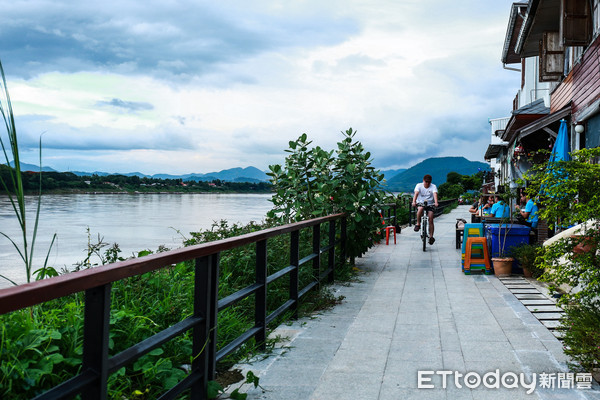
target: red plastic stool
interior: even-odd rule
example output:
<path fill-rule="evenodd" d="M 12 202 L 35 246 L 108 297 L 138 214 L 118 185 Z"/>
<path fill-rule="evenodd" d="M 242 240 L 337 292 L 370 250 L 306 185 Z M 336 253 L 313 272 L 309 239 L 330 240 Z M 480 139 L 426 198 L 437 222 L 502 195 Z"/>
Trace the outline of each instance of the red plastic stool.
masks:
<path fill-rule="evenodd" d="M 396 228 L 393 226 L 387 226 L 385 227 L 386 235 L 386 245 L 389 245 L 390 230 L 391 232 L 392 230 L 394 239 L 394 244 L 396 244 Z"/>

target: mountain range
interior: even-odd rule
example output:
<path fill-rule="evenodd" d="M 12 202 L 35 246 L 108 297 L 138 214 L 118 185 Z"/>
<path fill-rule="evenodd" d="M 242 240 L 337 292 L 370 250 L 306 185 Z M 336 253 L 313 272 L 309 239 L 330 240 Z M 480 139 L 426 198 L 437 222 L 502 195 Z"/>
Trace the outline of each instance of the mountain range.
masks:
<path fill-rule="evenodd" d="M 381 170 L 386 181 L 384 186 L 386 190 L 401 192 L 412 192 L 416 184 L 420 182 L 425 174 L 432 175 L 434 183 L 438 186 L 446 181 L 446 177 L 449 172 L 456 172 L 463 175 L 471 175 L 482 170 L 489 170 L 489 164 L 481 162 L 471 161 L 463 157 L 437 157 L 427 159 L 407 169 L 401 169 Z M 252 166 L 244 168 L 234 168 L 222 170 L 217 172 L 201 173 L 193 173 L 180 175 L 162 174 L 147 175 L 139 172 L 122 173 L 119 175 L 144 177 L 158 179 L 181 179 L 185 181 L 209 181 L 218 180 L 234 182 L 252 182 L 269 181 L 269 178 L 264 171 Z M 91 172 L 75 171 L 68 171 L 80 176 L 89 176 L 93 175 L 104 176 L 111 175 L 110 173 L 98 171 Z M 21 171 L 39 171 L 39 167 L 31 164 L 21 163 Z M 42 172 L 62 172 L 49 167 L 43 167 Z"/>
<path fill-rule="evenodd" d="M 385 190 L 400 192 L 412 192 L 416 184 L 422 182 L 424 174 L 428 174 L 432 176 L 434 184 L 438 186 L 446 182 L 448 172 L 455 172 L 464 175 L 471 175 L 481 171 L 490 169 L 489 164 L 481 162 L 467 160 L 465 157 L 436 157 L 426 159 L 406 170 L 395 175 L 386 181 Z"/>
<path fill-rule="evenodd" d="M 209 181 L 218 180 L 234 182 L 252 182 L 269 181 L 269 177 L 262 171 L 254 167 L 250 166 L 245 168 L 234 168 L 222 170 L 218 172 L 200 173 L 193 173 L 180 175 L 160 174 L 149 175 L 138 172 L 122 173 L 118 173 L 119 175 L 144 177 L 155 179 L 181 179 L 185 181 Z M 70 172 L 78 176 L 90 176 L 94 175 L 103 176 L 114 175 L 117 173 L 110 173 L 99 171 L 90 172 L 78 171 L 58 171 L 50 167 L 43 167 L 42 172 Z M 39 172 L 39 167 L 33 164 L 21 163 L 21 170 Z M 15 162 L 11 162 L 12 167 Z"/>

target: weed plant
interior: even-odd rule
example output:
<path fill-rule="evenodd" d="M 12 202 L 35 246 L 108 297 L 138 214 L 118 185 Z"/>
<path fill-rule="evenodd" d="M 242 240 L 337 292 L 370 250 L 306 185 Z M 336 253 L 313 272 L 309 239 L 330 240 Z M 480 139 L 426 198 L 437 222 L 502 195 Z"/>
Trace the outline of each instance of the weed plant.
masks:
<path fill-rule="evenodd" d="M 57 235 L 53 236 L 44 264 L 38 271 L 33 271 L 33 260 L 41 203 L 41 167 L 42 163 L 41 152 L 41 138 L 39 151 L 40 177 L 37 200 L 37 207 L 34 220 L 33 231 L 30 233 L 26 209 L 25 193 L 20 166 L 20 160 L 17 131 L 10 97 L 3 68 L 0 61 L 0 110 L 6 131 L 6 139 L 0 133 L 0 144 L 7 167 L 0 168 L 0 188 L 4 190 L 8 196 L 12 210 L 17 219 L 21 233 L 20 243 L 16 238 L 12 238 L 0 231 L 0 235 L 10 241 L 22 260 L 25 268 L 26 280 L 30 282 L 32 275 L 37 272 L 42 278 L 55 272 L 46 270 L 47 263 L 49 254 Z M 0 273 L 0 278 L 6 279 L 14 285 L 17 283 Z M 9 151 L 15 168 L 10 168 Z"/>
<path fill-rule="evenodd" d="M 29 308 L 0 316 L 0 398 L 28 399 L 68 379 L 80 371 L 83 340 L 83 292 Z M 194 279 L 194 263 L 190 261 L 177 264 L 149 273 L 114 282 L 111 293 L 109 355 L 113 356 L 152 335 L 192 315 Z M 129 365 L 120 369 L 109 377 L 109 398 L 114 399 L 132 398 L 143 399 L 154 398 L 175 385 L 187 375 L 192 358 L 192 343 L 189 333 L 175 338 Z M 255 245 L 249 245 L 220 253 L 220 270 L 219 298 L 223 298 L 254 283 L 255 275 Z M 254 325 L 254 296 L 250 297 L 218 313 L 217 348 L 222 348 Z M 191 245 L 236 236 L 266 228 L 266 224 L 229 225 L 226 221 L 220 221 L 207 230 L 191 234 L 185 245 Z M 289 234 L 268 239 L 268 275 L 289 266 L 290 243 Z M 93 256 L 101 263 L 121 260 L 119 246 L 109 246 L 99 237 L 99 244 L 90 244 L 90 253 L 84 262 L 77 263 L 80 270 L 98 263 Z M 269 284 L 267 312 L 272 312 L 289 299 L 289 276 Z M 315 291 L 302 302 L 301 312 L 311 312 L 319 308 L 329 307 L 340 300 L 327 291 Z M 256 352 L 257 344 L 251 340 L 224 360 L 218 367 L 224 369 Z M 300 259 L 312 253 L 312 228 L 300 231 Z M 307 285 L 315 278 L 312 261 L 299 268 L 300 287 Z M 289 312 L 273 321 L 271 328 L 275 327 L 293 314 Z M 326 245 L 328 225 L 321 226 L 322 247 Z M 328 258 L 324 255 L 319 273 L 325 270 Z M 337 276 L 349 276 L 349 272 L 342 269 Z M 137 255 L 143 256 L 152 252 L 145 250 Z"/>

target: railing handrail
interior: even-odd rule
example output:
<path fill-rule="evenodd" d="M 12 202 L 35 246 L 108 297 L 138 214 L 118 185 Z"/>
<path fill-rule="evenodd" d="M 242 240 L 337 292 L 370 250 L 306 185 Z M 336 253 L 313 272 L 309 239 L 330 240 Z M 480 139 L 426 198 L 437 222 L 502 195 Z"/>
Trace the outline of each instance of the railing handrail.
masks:
<path fill-rule="evenodd" d="M 0 315 L 62 297 L 123 279 L 157 270 L 173 264 L 206 256 L 263 240 L 283 234 L 337 219 L 343 216 L 343 212 L 326 216 L 270 228 L 233 237 L 177 249 L 133 259 L 127 260 L 92 268 L 0 290 Z"/>

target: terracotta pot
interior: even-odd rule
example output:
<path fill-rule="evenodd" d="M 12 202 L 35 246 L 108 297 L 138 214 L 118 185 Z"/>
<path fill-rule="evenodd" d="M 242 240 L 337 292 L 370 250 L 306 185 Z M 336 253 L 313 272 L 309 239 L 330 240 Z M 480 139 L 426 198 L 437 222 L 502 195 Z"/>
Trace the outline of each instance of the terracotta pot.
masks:
<path fill-rule="evenodd" d="M 529 269 L 525 268 L 523 268 L 523 273 L 524 277 L 532 278 L 533 274 L 532 273 Z"/>
<path fill-rule="evenodd" d="M 512 266 L 514 259 L 509 257 L 502 258 L 496 257 L 498 258 L 492 258 L 492 260 L 494 271 L 495 276 L 507 276 L 511 275 L 512 270 Z"/>

